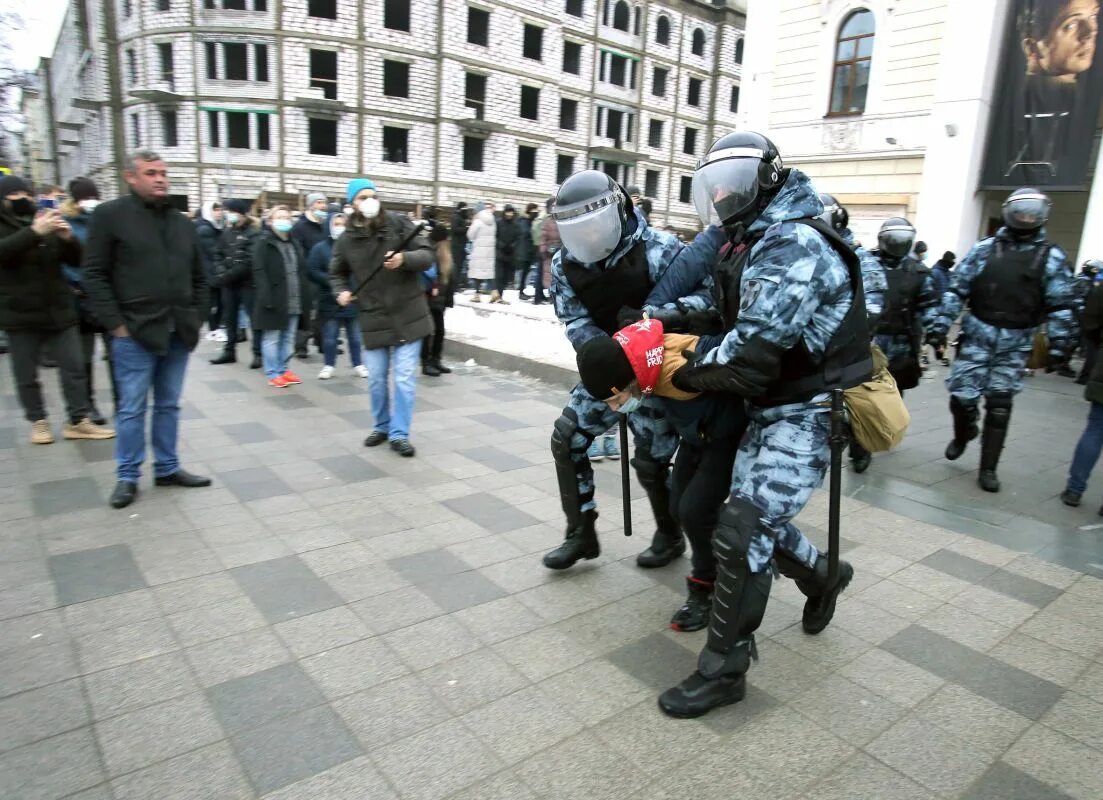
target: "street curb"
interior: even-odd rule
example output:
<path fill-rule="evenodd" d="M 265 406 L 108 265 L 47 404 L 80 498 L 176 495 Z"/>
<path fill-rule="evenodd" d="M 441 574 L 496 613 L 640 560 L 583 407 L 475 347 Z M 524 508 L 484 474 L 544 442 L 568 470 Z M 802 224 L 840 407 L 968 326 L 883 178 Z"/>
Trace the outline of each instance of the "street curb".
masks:
<path fill-rule="evenodd" d="M 531 359 L 482 347 L 466 342 L 454 340 L 446 337 L 446 351 L 449 358 L 462 362 L 472 358 L 480 365 L 495 369 L 519 373 L 570 390 L 578 383 L 578 374 L 572 370 Z"/>

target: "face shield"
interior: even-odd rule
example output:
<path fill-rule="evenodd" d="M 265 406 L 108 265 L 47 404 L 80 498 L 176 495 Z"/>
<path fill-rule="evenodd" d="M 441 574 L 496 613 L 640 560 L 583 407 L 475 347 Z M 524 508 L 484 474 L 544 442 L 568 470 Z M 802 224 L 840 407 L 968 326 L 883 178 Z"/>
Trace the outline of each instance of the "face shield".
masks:
<path fill-rule="evenodd" d="M 901 225 L 895 225 L 882 228 L 878 235 L 878 244 L 881 252 L 894 259 L 902 259 L 910 253 L 915 239 L 915 230 L 911 226 Z"/>
<path fill-rule="evenodd" d="M 722 225 L 737 222 L 755 205 L 758 195 L 759 168 L 762 163 L 763 153 L 755 148 L 728 148 L 711 153 L 701 160 L 692 179 L 692 192 L 695 209 L 703 225 L 717 224 Z"/>
<path fill-rule="evenodd" d="M 1038 230 L 1048 222 L 1051 205 L 1049 198 L 1042 193 L 1036 194 L 1023 194 L 1010 197 L 1004 204 L 1002 210 L 1002 217 L 1005 224 L 1013 230 L 1030 232 Z"/>
<path fill-rule="evenodd" d="M 581 203 L 556 206 L 553 215 L 556 221 L 562 245 L 573 258 L 582 263 L 594 263 L 602 261 L 614 252 L 621 240 L 624 228 L 620 199 L 614 191 L 610 191 Z"/>

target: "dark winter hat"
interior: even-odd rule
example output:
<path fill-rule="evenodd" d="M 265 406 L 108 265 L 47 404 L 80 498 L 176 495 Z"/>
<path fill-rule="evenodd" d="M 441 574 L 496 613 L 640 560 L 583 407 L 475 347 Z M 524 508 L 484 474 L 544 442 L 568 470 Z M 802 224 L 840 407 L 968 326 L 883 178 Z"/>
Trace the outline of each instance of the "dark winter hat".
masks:
<path fill-rule="evenodd" d="M 72 200 L 78 202 L 82 200 L 93 199 L 100 199 L 100 194 L 95 182 L 86 177 L 77 177 L 70 181 L 68 187 L 68 193 Z"/>
<path fill-rule="evenodd" d="M 33 187 L 29 182 L 20 177 L 13 175 L 5 175 L 0 178 L 0 199 L 5 198 L 7 195 L 23 191 L 29 193 L 33 193 Z"/>
<path fill-rule="evenodd" d="M 538 204 L 530 202 L 526 206 L 525 210 L 526 214 L 538 211 L 539 207 Z"/>
<path fill-rule="evenodd" d="M 621 345 L 609 336 L 597 336 L 582 344 L 577 353 L 577 365 L 583 386 L 592 397 L 598 400 L 603 400 L 628 387 L 636 378 L 629 359 Z"/>
<path fill-rule="evenodd" d="M 249 208 L 247 202 L 241 199 L 230 199 L 223 202 L 222 206 L 224 210 L 240 214 L 248 214 Z"/>
<path fill-rule="evenodd" d="M 513 205 L 509 204 L 505 204 L 503 209 L 503 213 L 507 213 L 514 212 L 515 214 L 515 209 Z"/>
<path fill-rule="evenodd" d="M 954 252 L 950 251 L 945 251 L 942 257 L 942 261 L 949 263 L 954 263 L 956 260 L 956 256 Z"/>
<path fill-rule="evenodd" d="M 922 254 L 928 252 L 928 247 L 926 243 L 922 241 L 920 241 L 915 244 L 914 251 L 918 254 Z"/>

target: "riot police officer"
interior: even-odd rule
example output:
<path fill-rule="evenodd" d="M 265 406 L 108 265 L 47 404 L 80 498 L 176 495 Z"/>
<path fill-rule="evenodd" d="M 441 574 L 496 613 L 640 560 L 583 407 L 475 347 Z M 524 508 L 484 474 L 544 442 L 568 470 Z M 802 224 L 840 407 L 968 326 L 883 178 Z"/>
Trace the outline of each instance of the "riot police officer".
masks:
<path fill-rule="evenodd" d="M 1063 250 L 1047 240 L 1045 228 L 1052 204 L 1048 197 L 1034 188 L 1020 188 L 1011 194 L 1002 206 L 1003 225 L 993 237 L 977 242 L 952 275 L 949 290 L 945 293 L 939 318 L 931 330 L 944 335 L 966 304 L 969 309 L 963 320 L 958 354 L 947 380 L 954 433 L 944 455 L 950 460 L 961 458 L 969 441 L 978 436 L 979 402 L 982 395 L 986 402 L 978 481 L 984 491 L 997 492 L 1000 486 L 996 470 L 1008 429 L 1014 395 L 1022 390 L 1022 378 L 1037 326 L 1046 322 L 1051 364 L 1065 364 L 1075 336 L 1073 278 Z"/>
<path fill-rule="evenodd" d="M 929 269 L 910 255 L 916 235 L 915 229 L 908 220 L 901 217 L 886 219 L 878 232 L 878 248 L 871 254 L 883 268 L 888 288 L 884 296 L 884 309 L 874 328 L 874 341 L 886 356 L 889 368 L 901 393 L 918 385 L 922 372 L 920 361 L 922 352 L 923 332 L 937 317 L 940 304 Z M 863 473 L 870 466 L 871 456 L 855 439 L 850 446 L 850 456 L 855 473 Z"/>
<path fill-rule="evenodd" d="M 849 212 L 832 194 L 820 193 L 819 198 L 824 207 L 824 211 L 819 218 L 827 224 L 853 249 L 860 259 L 868 323 L 872 329 L 883 310 L 884 295 L 888 288 L 884 270 L 879 261 L 867 250 L 858 243 L 849 227 Z"/>
<path fill-rule="evenodd" d="M 650 227 L 621 186 L 601 171 L 587 170 L 572 175 L 560 186 L 552 213 L 563 244 L 552 260 L 552 289 L 556 314 L 566 327 L 567 337 L 576 350 L 594 336 L 610 336 L 619 329 L 618 315 L 624 307 L 639 309 L 669 266 L 690 263 L 696 268 L 714 262 L 724 236 L 718 228 L 707 229 L 688 247 L 670 234 Z M 685 552 L 685 540 L 670 510 L 669 473 L 678 438 L 656 398 L 642 398 L 615 411 L 579 384 L 572 391 L 567 405 L 553 427 L 551 446 L 567 528 L 564 542 L 544 556 L 543 563 L 550 569 L 566 569 L 581 559 L 595 559 L 600 553 L 595 524 L 594 473 L 586 452 L 594 438 L 612 427 L 623 412 L 634 435 L 635 455 L 631 462 L 646 493 L 657 525 L 651 546 L 636 558 L 641 567 L 662 567 Z M 713 304 L 708 286 L 680 299 L 672 315 L 706 310 Z M 676 327 L 676 321 L 670 316 L 665 322 Z"/>
<path fill-rule="evenodd" d="M 720 516 L 713 539 L 718 566 L 707 642 L 697 662 L 697 672 L 659 697 L 660 709 L 674 717 L 694 717 L 743 698 L 750 660 L 757 657 L 754 633 L 762 621 L 773 577 L 772 560 L 781 573 L 795 580 L 807 599 L 801 623 L 808 634 L 820 633 L 832 619 L 838 595 L 853 578 L 853 567 L 841 561 L 835 582 L 829 582 L 827 559 L 792 523 L 822 481 L 829 462 L 829 411 L 824 402 L 830 389 L 851 387 L 869 379 L 872 369 L 860 262 L 853 249 L 818 218 L 824 209 L 806 174 L 785 167 L 771 140 L 754 132 L 736 132 L 720 138 L 697 166 L 693 180 L 693 202 L 702 221 L 723 224 L 733 246 L 717 268 L 717 292 L 725 319 L 731 327 L 719 345 L 675 373 L 674 385 L 687 391 L 726 391 L 749 401 L 750 428 L 737 457 L 729 499 Z"/>

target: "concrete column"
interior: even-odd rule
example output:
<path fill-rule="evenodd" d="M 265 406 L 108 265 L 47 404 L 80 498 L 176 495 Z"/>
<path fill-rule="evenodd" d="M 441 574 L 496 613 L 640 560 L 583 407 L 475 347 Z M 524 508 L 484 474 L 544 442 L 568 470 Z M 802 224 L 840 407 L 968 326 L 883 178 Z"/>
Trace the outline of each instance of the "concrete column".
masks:
<path fill-rule="evenodd" d="M 1095 166 L 1093 180 L 1089 195 L 1083 230 L 1080 241 L 1077 257 L 1078 264 L 1092 258 L 1103 259 L 1103 146 L 1099 146 L 1099 153 Z"/>
<path fill-rule="evenodd" d="M 976 190 L 984 155 L 994 86 L 999 63 L 1001 39 L 1011 0 L 971 0 L 967 13 L 947 7 L 936 92 L 925 140 L 927 144 L 915 223 L 919 238 L 927 243 L 932 257 L 952 249 L 960 259 L 979 236 L 984 196 Z"/>
<path fill-rule="evenodd" d="M 744 47 L 744 58 L 740 86 L 739 129 L 768 134 L 777 43 L 778 7 L 776 0 L 748 0 Z"/>

